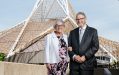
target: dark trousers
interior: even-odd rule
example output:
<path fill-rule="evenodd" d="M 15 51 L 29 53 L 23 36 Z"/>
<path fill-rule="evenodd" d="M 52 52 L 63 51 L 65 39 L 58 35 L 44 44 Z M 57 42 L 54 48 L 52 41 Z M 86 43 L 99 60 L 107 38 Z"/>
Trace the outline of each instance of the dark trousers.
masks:
<path fill-rule="evenodd" d="M 87 71 L 81 70 L 77 71 L 73 70 L 70 70 L 70 75 L 94 75 L 94 71 L 92 70 Z"/>

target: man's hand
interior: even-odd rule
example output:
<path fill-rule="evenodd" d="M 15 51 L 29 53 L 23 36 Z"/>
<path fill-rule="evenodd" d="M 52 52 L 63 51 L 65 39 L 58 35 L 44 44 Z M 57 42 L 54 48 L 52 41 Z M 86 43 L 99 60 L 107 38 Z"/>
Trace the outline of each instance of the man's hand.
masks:
<path fill-rule="evenodd" d="M 77 62 L 81 63 L 85 62 L 86 59 L 85 56 L 82 56 L 82 57 L 78 55 L 76 55 L 75 57 L 74 55 L 74 60 Z"/>
<path fill-rule="evenodd" d="M 82 56 L 81 59 L 82 62 L 85 62 L 86 59 L 85 56 Z"/>
<path fill-rule="evenodd" d="M 79 55 L 75 55 L 74 58 L 75 61 L 81 63 L 81 57 Z"/>

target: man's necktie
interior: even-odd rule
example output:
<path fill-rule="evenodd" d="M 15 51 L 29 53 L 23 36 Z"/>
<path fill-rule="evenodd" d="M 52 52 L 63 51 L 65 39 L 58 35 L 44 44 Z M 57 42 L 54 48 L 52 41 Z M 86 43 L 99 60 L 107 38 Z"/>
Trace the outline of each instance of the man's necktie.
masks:
<path fill-rule="evenodd" d="M 81 27 L 79 30 L 79 43 L 81 43 Z"/>

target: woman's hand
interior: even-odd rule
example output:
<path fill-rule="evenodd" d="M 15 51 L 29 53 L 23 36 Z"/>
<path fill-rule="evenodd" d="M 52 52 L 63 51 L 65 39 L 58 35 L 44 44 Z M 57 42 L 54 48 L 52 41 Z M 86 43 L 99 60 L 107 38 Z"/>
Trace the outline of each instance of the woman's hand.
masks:
<path fill-rule="evenodd" d="M 50 64 L 46 64 L 46 66 L 50 71 L 51 69 L 51 65 Z"/>
<path fill-rule="evenodd" d="M 72 51 L 72 47 L 68 47 L 68 51 Z"/>

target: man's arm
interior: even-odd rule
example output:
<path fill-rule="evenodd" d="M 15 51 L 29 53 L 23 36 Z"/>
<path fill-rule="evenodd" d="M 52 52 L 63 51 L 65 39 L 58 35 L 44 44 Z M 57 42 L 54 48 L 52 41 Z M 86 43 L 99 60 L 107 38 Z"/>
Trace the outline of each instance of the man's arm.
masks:
<path fill-rule="evenodd" d="M 68 43 L 69 49 L 68 47 L 69 50 L 68 51 L 70 59 L 72 59 L 74 61 L 81 63 L 82 61 L 80 56 L 75 54 L 72 48 L 72 43 L 73 39 L 72 36 L 73 36 L 71 31 L 68 39 Z"/>
<path fill-rule="evenodd" d="M 68 47 L 72 47 L 72 30 L 69 35 L 68 42 Z M 69 57 L 72 58 L 74 58 L 72 57 L 76 54 L 73 52 L 73 48 L 72 50 L 68 50 Z"/>
<path fill-rule="evenodd" d="M 92 42 L 92 46 L 85 54 L 85 58 L 88 59 L 91 57 L 98 51 L 99 47 L 99 42 L 97 30 L 95 30 L 93 36 Z"/>

